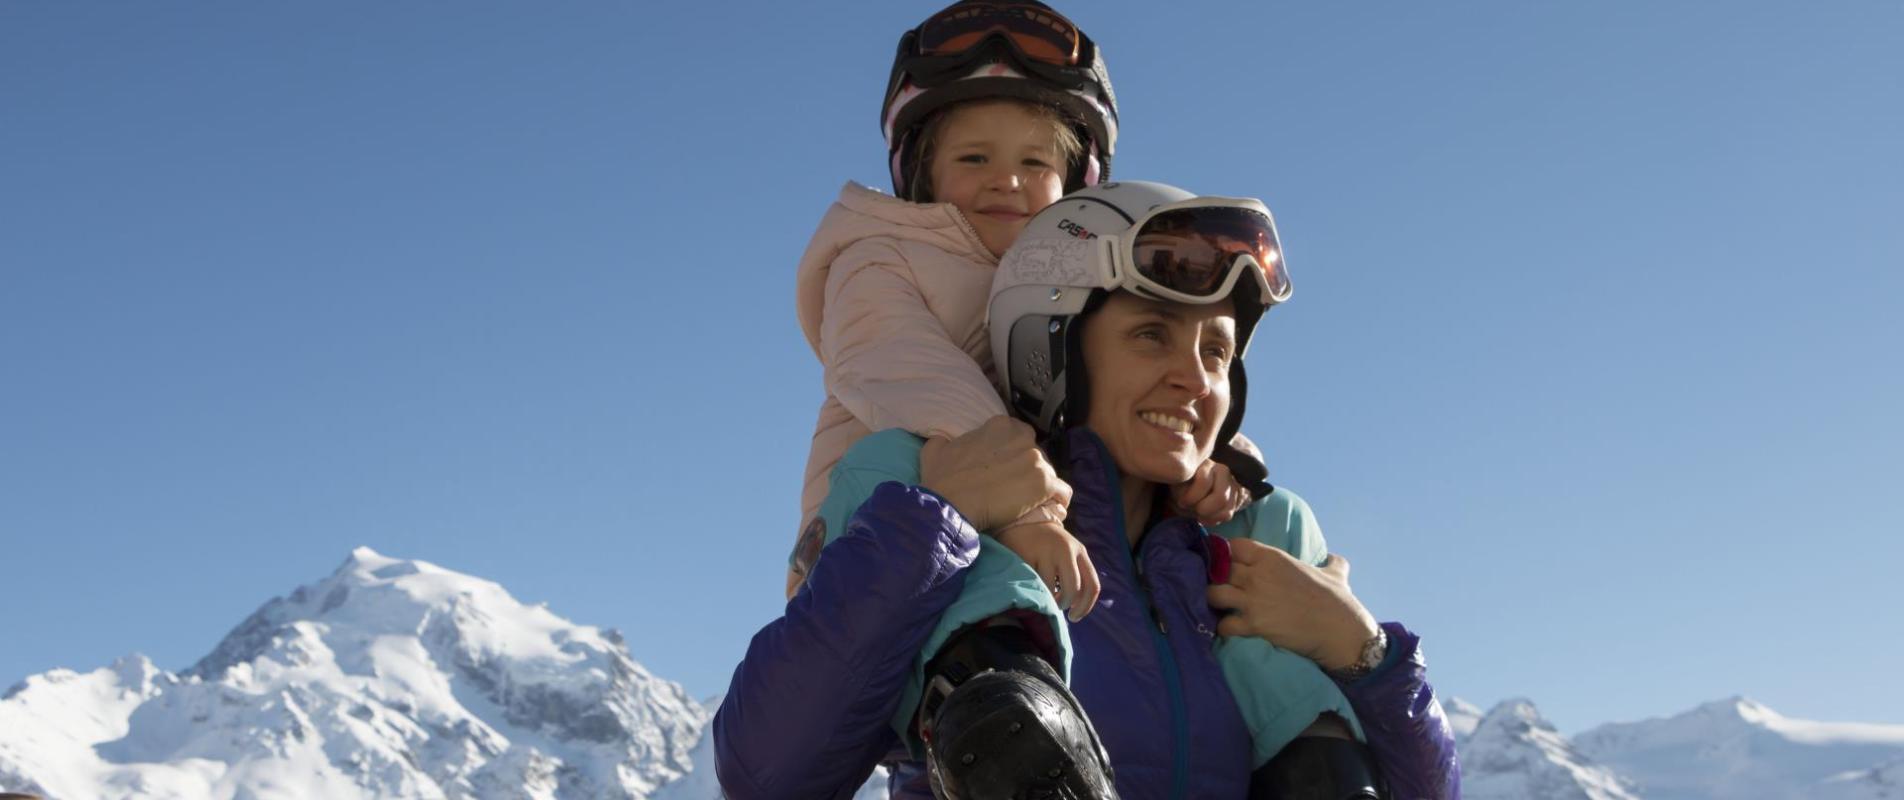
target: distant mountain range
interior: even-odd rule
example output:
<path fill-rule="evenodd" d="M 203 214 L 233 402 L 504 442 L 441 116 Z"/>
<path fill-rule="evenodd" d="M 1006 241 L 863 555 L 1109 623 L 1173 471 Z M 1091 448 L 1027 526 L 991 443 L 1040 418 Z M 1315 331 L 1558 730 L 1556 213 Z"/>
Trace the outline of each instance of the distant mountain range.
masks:
<path fill-rule="evenodd" d="M 1457 697 L 1443 703 L 1457 732 L 1467 800 L 1629 800 L 1904 800 L 1904 725 L 1815 722 L 1786 718 L 1747 698 L 1735 697 L 1708 703 L 1669 718 L 1601 725 L 1570 740 L 1557 732 L 1526 699 L 1505 700 L 1486 713 Z"/>
<path fill-rule="evenodd" d="M 636 664 L 619 634 L 568 622 L 542 607 L 522 604 L 493 582 L 359 548 L 330 576 L 265 603 L 197 664 L 175 675 L 134 654 L 90 673 L 56 670 L 29 677 L 0 696 L 0 791 L 36 793 L 52 800 L 264 800 L 322 798 L 713 800 L 719 797 L 707 736 L 713 708 Z M 1468 800 L 1881 800 L 1904 800 L 1904 725 L 1811 722 L 1787 718 L 1737 696 L 1664 719 L 1604 725 L 1568 740 L 1526 700 L 1508 700 L 1486 711 L 1453 697 L 1444 702 L 1458 734 Z M 874 776 L 858 798 L 883 797 L 883 782 Z"/>

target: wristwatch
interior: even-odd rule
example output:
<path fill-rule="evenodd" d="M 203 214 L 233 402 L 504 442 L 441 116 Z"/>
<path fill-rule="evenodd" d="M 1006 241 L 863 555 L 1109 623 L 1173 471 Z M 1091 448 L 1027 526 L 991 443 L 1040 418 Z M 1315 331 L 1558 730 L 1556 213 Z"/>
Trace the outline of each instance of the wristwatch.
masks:
<path fill-rule="evenodd" d="M 1363 643 L 1358 658 L 1354 663 L 1336 670 L 1327 670 L 1327 674 L 1336 681 L 1346 683 L 1356 681 L 1368 676 L 1386 659 L 1388 640 L 1385 630 L 1377 626 L 1375 634 Z"/>

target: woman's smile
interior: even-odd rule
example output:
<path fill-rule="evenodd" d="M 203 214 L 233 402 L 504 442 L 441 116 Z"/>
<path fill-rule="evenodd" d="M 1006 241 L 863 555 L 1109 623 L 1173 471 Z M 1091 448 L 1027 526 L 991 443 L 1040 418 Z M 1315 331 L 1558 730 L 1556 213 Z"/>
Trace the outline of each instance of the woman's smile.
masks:
<path fill-rule="evenodd" d="M 1174 414 L 1156 411 L 1140 411 L 1138 415 L 1143 420 L 1155 426 L 1181 435 L 1188 438 L 1195 428 L 1195 424 L 1193 420 Z"/>

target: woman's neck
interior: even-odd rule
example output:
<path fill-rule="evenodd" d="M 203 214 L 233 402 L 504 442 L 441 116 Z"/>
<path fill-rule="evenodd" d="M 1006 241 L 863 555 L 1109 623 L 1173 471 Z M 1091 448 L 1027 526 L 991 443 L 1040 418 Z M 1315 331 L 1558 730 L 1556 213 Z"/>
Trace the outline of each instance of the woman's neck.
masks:
<path fill-rule="evenodd" d="M 1134 547 L 1146 531 L 1150 515 L 1153 508 L 1157 484 L 1125 474 L 1121 476 L 1121 488 L 1126 532 L 1130 545 Z"/>

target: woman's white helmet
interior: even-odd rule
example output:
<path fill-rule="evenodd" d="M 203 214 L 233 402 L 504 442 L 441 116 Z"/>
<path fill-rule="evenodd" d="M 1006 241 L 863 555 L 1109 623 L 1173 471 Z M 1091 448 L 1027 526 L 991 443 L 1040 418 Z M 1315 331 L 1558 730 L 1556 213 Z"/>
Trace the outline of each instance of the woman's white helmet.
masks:
<path fill-rule="evenodd" d="M 1238 357 L 1231 365 L 1231 410 L 1217 436 L 1219 461 L 1229 449 L 1229 442 L 1240 426 L 1247 396 L 1242 359 L 1264 311 L 1290 295 L 1270 214 L 1260 201 L 1244 198 L 1200 197 L 1177 187 L 1154 182 L 1118 181 L 1076 191 L 1036 214 L 999 262 L 988 307 L 988 326 L 1001 389 L 1012 412 L 1048 436 L 1082 420 L 1088 400 L 1074 324 L 1113 290 L 1129 291 L 1147 297 L 1185 302 L 1218 302 L 1234 298 L 1237 310 Z M 1234 269 L 1205 296 L 1192 299 L 1170 293 L 1155 281 L 1139 278 L 1129 256 L 1133 237 L 1154 215 L 1177 210 L 1233 212 L 1263 221 L 1271 246 L 1257 250 L 1249 262 L 1233 255 L 1238 266 L 1264 261 L 1259 270 Z"/>

